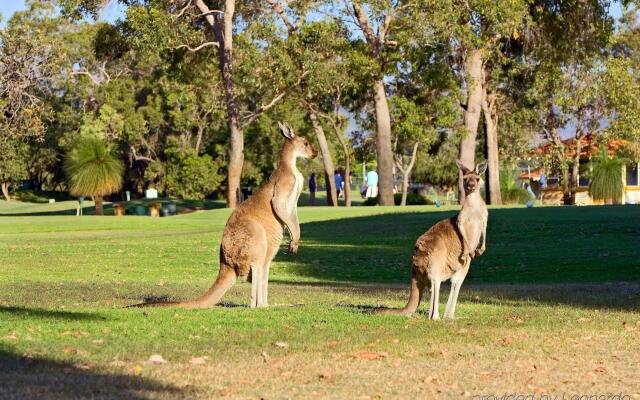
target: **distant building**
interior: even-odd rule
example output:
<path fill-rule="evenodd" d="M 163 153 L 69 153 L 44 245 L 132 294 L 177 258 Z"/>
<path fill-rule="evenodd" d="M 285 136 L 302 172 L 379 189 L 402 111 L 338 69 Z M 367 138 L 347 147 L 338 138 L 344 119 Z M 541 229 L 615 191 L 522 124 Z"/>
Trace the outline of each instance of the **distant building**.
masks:
<path fill-rule="evenodd" d="M 538 184 L 541 176 L 541 169 L 523 170 L 519 177 L 523 180 L 528 180 L 536 190 L 543 203 L 554 204 L 561 202 L 563 194 L 560 176 L 546 175 L 546 189 L 541 189 Z M 636 161 L 623 166 L 622 175 L 625 187 L 622 199 L 618 199 L 620 203 L 640 204 L 640 166 Z M 579 161 L 580 165 L 579 171 L 584 171 L 591 168 L 591 160 L 601 152 L 596 135 L 590 134 L 581 139 L 581 148 Z M 575 202 L 579 205 L 597 204 L 589 197 L 588 190 L 590 181 L 588 177 L 579 175 Z M 570 138 L 563 141 L 566 158 L 575 158 L 576 150 L 576 138 Z M 618 150 L 630 143 L 624 140 L 610 140 L 607 145 L 608 155 L 615 155 Z M 554 145 L 549 142 L 536 148 L 533 152 L 539 156 L 552 153 Z"/>

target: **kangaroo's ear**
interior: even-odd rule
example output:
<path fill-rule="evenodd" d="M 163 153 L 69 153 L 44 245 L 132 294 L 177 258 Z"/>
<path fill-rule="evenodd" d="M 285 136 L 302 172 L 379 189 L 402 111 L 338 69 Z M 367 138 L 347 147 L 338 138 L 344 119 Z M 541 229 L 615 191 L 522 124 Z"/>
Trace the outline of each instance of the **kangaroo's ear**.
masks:
<path fill-rule="evenodd" d="M 487 160 L 485 160 L 476 165 L 476 166 L 475 170 L 477 174 L 482 175 L 486 171 L 487 167 Z"/>
<path fill-rule="evenodd" d="M 470 172 L 470 171 L 460 160 L 456 160 L 456 164 L 460 170 L 461 170 L 463 174 L 466 174 Z"/>
<path fill-rule="evenodd" d="M 291 140 L 295 138 L 295 134 L 294 134 L 292 129 L 291 128 L 287 123 L 283 123 L 279 121 L 278 120 L 278 125 L 280 132 L 286 139 Z"/>

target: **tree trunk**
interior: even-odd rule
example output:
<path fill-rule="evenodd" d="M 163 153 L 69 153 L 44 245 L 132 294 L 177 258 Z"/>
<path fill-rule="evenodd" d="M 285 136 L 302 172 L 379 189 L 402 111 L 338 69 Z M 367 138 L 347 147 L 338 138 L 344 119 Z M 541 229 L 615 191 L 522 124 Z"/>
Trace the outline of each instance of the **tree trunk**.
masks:
<path fill-rule="evenodd" d="M 406 206 L 406 204 L 408 193 L 408 186 L 411 172 L 415 164 L 419 143 L 417 140 L 412 149 L 411 158 L 409 163 L 406 167 L 402 165 L 401 157 L 396 164 L 403 174 L 403 179 L 402 196 L 400 206 Z"/>
<path fill-rule="evenodd" d="M 338 206 L 336 189 L 333 177 L 335 169 L 323 128 L 317 117 L 317 115 L 310 107 L 308 110 L 310 119 L 312 123 L 318 142 L 325 172 L 327 191 L 327 204 L 330 206 Z"/>
<path fill-rule="evenodd" d="M 9 183 L 7 182 L 2 182 L 1 185 L 2 193 L 6 200 L 7 201 L 11 201 L 11 199 L 9 191 Z"/>
<path fill-rule="evenodd" d="M 571 185 L 570 200 L 570 204 L 575 204 L 576 198 L 576 194 L 579 183 L 578 181 L 579 177 L 579 168 L 580 154 L 582 149 L 582 145 L 581 140 L 582 136 L 581 134 L 576 136 L 576 153 L 573 162 L 571 174 Z"/>
<path fill-rule="evenodd" d="M 391 134 L 390 115 L 383 81 L 381 79 L 374 82 L 374 97 L 376 117 L 376 128 L 377 132 L 376 143 L 379 177 L 378 188 L 379 186 L 378 201 L 378 205 L 389 206 L 394 205 L 393 190 L 393 155 L 391 143 Z"/>
<path fill-rule="evenodd" d="M 195 151 L 196 155 L 199 155 L 202 142 L 202 140 L 204 129 L 201 125 L 197 129 L 197 137 L 195 147 Z"/>
<path fill-rule="evenodd" d="M 94 196 L 95 210 L 95 215 L 103 216 L 103 197 L 101 196 Z"/>
<path fill-rule="evenodd" d="M 502 204 L 499 177 L 499 161 L 498 134 L 497 130 L 498 126 L 498 118 L 495 100 L 495 95 L 486 93 L 482 105 L 485 124 L 487 158 L 488 164 L 487 173 L 488 177 L 487 182 L 487 198 L 490 204 L 497 205 Z"/>
<path fill-rule="evenodd" d="M 227 117 L 230 134 L 228 154 L 229 158 L 227 182 L 227 207 L 233 208 L 237 206 L 237 192 L 239 188 L 244 159 L 243 146 L 243 131 L 234 93 L 234 85 L 232 71 L 233 49 L 233 22 L 235 10 L 235 0 L 225 0 L 225 6 L 223 16 L 218 13 L 212 13 L 203 0 L 195 0 L 194 4 L 205 17 L 206 21 L 213 29 L 219 48 L 219 67 L 223 83 L 227 113 Z"/>
<path fill-rule="evenodd" d="M 342 147 L 345 159 L 345 177 L 344 181 L 345 205 L 347 207 L 351 207 L 351 181 L 350 160 L 350 156 L 349 147 L 344 139 L 341 135 L 342 133 L 340 129 L 335 129 L 336 137 L 337 135 L 338 140 Z"/>
<path fill-rule="evenodd" d="M 464 113 L 464 120 L 466 131 L 466 136 L 460 141 L 459 160 L 468 168 L 473 168 L 475 164 L 476 137 L 482 105 L 483 93 L 482 87 L 483 79 L 482 75 L 483 61 L 482 50 L 475 49 L 468 52 L 464 67 L 467 81 L 467 96 L 466 109 Z M 462 172 L 459 172 L 458 195 L 460 205 L 464 201 L 465 197 Z"/>
<path fill-rule="evenodd" d="M 344 185 L 345 207 L 351 207 L 351 178 L 350 163 L 348 151 L 345 155 L 345 174 Z"/>
<path fill-rule="evenodd" d="M 237 191 L 240 190 L 240 182 L 244 159 L 243 146 L 243 132 L 238 123 L 237 119 L 232 119 L 230 123 L 230 132 L 231 134 L 229 152 L 228 177 L 227 196 L 227 207 L 234 208 L 238 205 Z"/>

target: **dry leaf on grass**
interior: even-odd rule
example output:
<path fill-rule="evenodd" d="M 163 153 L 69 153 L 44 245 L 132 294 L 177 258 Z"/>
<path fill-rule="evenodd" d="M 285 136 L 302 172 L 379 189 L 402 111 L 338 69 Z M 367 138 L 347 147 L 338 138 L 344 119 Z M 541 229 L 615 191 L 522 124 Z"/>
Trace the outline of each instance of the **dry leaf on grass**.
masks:
<path fill-rule="evenodd" d="M 202 357 L 192 357 L 191 361 L 189 362 L 193 365 L 202 365 L 206 364 L 206 363 L 209 358 L 210 357 L 204 356 Z"/>
<path fill-rule="evenodd" d="M 154 354 L 149 357 L 148 362 L 154 364 L 164 364 L 168 362 L 162 357 L 162 356 L 158 354 Z"/>
<path fill-rule="evenodd" d="M 332 375 L 331 375 L 330 371 L 329 371 L 326 370 L 319 373 L 318 378 L 321 380 L 325 380 L 330 379 Z"/>
<path fill-rule="evenodd" d="M 276 347 L 287 349 L 290 346 L 285 342 L 279 341 L 274 343 Z"/>
<path fill-rule="evenodd" d="M 511 337 L 505 337 L 498 340 L 499 345 L 500 344 L 506 346 L 511 344 L 513 340 Z"/>
<path fill-rule="evenodd" d="M 427 384 L 435 381 L 437 378 L 431 375 L 428 376 L 423 379 L 423 383 L 425 383 Z"/>
<path fill-rule="evenodd" d="M 275 359 L 272 359 L 269 363 L 270 367 L 280 369 L 278 368 L 283 368 L 285 359 L 283 358 L 279 358 Z"/>
<path fill-rule="evenodd" d="M 361 351 L 354 354 L 354 358 L 364 360 L 376 360 L 387 357 L 389 353 L 383 352 Z"/>
<path fill-rule="evenodd" d="M 72 336 L 78 338 L 88 334 L 89 333 L 78 331 L 73 332 L 71 331 L 65 331 L 59 334 L 62 336 Z"/>

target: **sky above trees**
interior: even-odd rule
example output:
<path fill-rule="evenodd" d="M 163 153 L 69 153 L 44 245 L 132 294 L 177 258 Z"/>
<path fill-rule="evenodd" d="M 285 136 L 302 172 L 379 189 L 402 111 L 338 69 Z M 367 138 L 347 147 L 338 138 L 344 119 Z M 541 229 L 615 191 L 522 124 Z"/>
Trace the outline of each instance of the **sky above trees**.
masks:
<path fill-rule="evenodd" d="M 0 15 L 2 15 L 2 19 L 0 22 L 0 27 L 5 26 L 7 20 L 17 11 L 25 10 L 27 7 L 24 0 L 0 0 Z M 124 6 L 116 2 L 112 2 L 109 6 L 104 9 L 102 15 L 102 20 L 111 22 L 122 16 L 124 13 Z"/>

